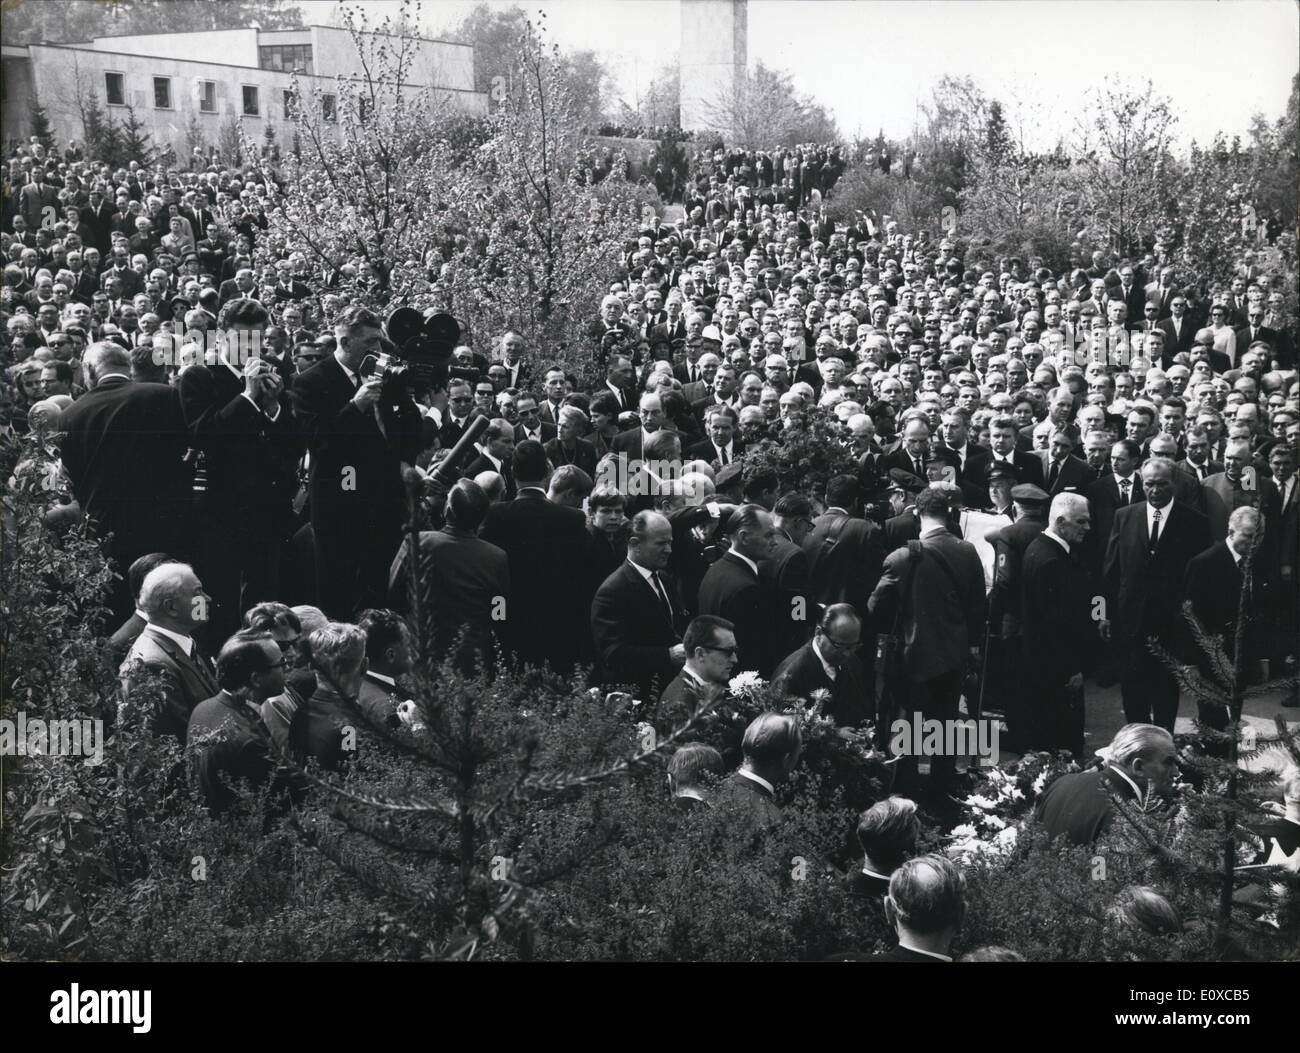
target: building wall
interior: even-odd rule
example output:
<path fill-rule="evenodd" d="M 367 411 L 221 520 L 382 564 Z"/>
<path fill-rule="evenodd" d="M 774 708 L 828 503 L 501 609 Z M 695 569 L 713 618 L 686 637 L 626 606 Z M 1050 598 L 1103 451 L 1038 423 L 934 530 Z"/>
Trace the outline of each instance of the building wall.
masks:
<path fill-rule="evenodd" d="M 25 139 L 31 134 L 29 113 L 24 101 L 31 97 L 34 89 L 31 63 L 24 57 L 16 57 L 6 53 L 0 61 L 0 122 L 6 147 L 11 139 Z"/>
<path fill-rule="evenodd" d="M 90 44 L 94 50 L 131 55 L 164 57 L 182 60 L 216 60 L 233 65 L 258 67 L 258 30 L 250 28 L 200 32 L 184 32 L 105 37 L 96 37 Z"/>
<path fill-rule="evenodd" d="M 680 124 L 683 129 L 717 131 L 727 138 L 731 131 L 722 115 L 723 103 L 744 73 L 747 63 L 747 0 L 681 0 L 680 85 Z"/>
<path fill-rule="evenodd" d="M 430 40 L 415 41 L 411 79 L 413 83 L 463 91 L 474 91 L 473 46 Z M 355 45 L 348 31 L 325 26 L 315 26 L 310 28 L 315 73 L 327 76 L 360 74 L 360 69 Z"/>
<path fill-rule="evenodd" d="M 282 94 L 294 84 L 292 74 L 209 61 L 187 61 L 173 58 L 114 53 L 97 49 L 31 45 L 27 51 L 30 60 L 5 59 L 6 79 L 12 66 L 28 65 L 31 85 L 46 109 L 54 136 L 61 142 L 83 139 L 83 127 L 76 99 L 87 90 L 93 91 L 105 110 L 118 122 L 127 114 L 125 106 L 107 106 L 104 72 L 123 72 L 126 98 L 157 145 L 170 145 L 181 159 L 189 154 L 187 130 L 192 117 L 197 119 L 209 144 L 219 144 L 222 127 L 233 118 L 243 122 L 247 136 L 261 143 L 268 123 L 273 126 L 280 146 L 287 149 L 291 138 L 291 123 L 285 116 Z M 17 134 L 8 129 L 28 127 L 26 112 L 30 91 L 8 90 L 4 98 L 3 119 L 6 135 Z M 453 105 L 467 113 L 486 114 L 488 106 L 486 93 L 449 91 L 443 92 Z M 171 110 L 154 108 L 153 77 L 171 77 Z M 199 111 L 199 81 L 215 82 L 216 113 Z M 242 115 L 242 88 L 246 84 L 259 88 L 259 116 Z M 299 81 L 319 84 L 322 91 L 333 91 L 335 78 L 317 76 Z M 221 50 L 209 48 L 207 54 L 225 57 Z"/>

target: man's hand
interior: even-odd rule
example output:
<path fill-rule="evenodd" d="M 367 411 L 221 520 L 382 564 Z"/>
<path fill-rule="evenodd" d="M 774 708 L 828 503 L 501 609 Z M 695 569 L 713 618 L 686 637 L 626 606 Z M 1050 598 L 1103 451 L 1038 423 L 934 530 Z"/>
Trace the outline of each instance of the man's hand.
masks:
<path fill-rule="evenodd" d="M 360 409 L 367 412 L 377 405 L 380 398 L 382 383 L 382 379 L 378 377 L 373 377 L 361 384 L 351 400 Z"/>
<path fill-rule="evenodd" d="M 265 383 L 265 376 L 271 372 L 271 366 L 260 358 L 252 358 L 244 365 L 243 372 L 245 384 L 244 393 L 255 402 L 261 405 Z"/>
<path fill-rule="evenodd" d="M 262 376 L 262 399 L 260 403 L 265 413 L 271 416 L 275 416 L 279 408 L 284 385 L 281 377 L 271 369 Z"/>
<path fill-rule="evenodd" d="M 684 665 L 686 658 L 686 652 L 683 644 L 678 644 L 672 646 L 669 650 L 669 657 L 671 662 L 676 666 Z"/>

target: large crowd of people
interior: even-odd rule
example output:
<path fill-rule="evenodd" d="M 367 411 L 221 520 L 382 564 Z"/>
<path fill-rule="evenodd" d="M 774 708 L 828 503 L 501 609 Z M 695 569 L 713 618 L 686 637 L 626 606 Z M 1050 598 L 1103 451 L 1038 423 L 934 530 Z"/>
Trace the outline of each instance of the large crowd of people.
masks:
<path fill-rule="evenodd" d="M 959 241 L 882 224 L 835 225 L 818 206 L 846 165 L 838 148 L 721 153 L 683 187 L 684 221 L 640 230 L 582 339 L 601 380 L 587 386 L 516 331 L 471 334 L 444 383 L 414 386 L 382 367 L 390 345 L 381 311 L 328 296 L 303 251 L 268 256 L 267 188 L 256 170 L 117 169 L 29 143 L 7 160 L 2 218 L 6 441 L 38 434 L 58 469 L 47 519 L 54 532 L 88 520 L 120 575 L 111 596 L 110 661 L 121 661 L 125 715 L 143 670 L 162 675 L 163 691 L 140 717 L 158 734 L 200 742 L 199 785 L 214 811 L 226 806 L 230 777 L 270 778 L 276 742 L 336 770 L 347 763 L 351 698 L 382 723 L 420 723 L 399 684 L 418 662 L 410 622 L 420 605 L 429 656 L 468 669 L 503 658 L 565 671 L 582 664 L 608 689 L 631 689 L 665 733 L 703 707 L 716 711 L 668 769 L 679 808 L 728 801 L 762 825 L 780 821 L 774 788 L 799 760 L 799 724 L 776 713 L 738 724 L 725 705 L 730 678 L 752 671 L 793 697 L 822 692 L 840 726 L 887 728 L 896 713 L 976 717 L 975 698 L 1000 715 L 1017 750 L 1067 749 L 1082 759 L 1088 682 L 1119 682 L 1127 724 L 1124 755 L 1105 770 L 1116 787 L 1163 788 L 1178 715 L 1225 727 L 1227 710 L 1182 704 L 1174 674 L 1147 646 L 1154 640 L 1183 664 L 1203 663 L 1182 608 L 1245 652 L 1251 675 L 1295 671 L 1300 417 L 1295 318 L 1287 313 L 1280 276 L 1247 256 L 1224 285 L 1179 270 L 1162 245 L 1127 255 L 1081 245 L 1068 265 L 968 256 Z M 961 914 L 961 874 L 950 861 L 868 846 L 861 882 L 888 896 L 902 956 L 942 957 Z M 848 466 L 814 491 L 783 485 L 759 457 L 818 421 Z M 955 757 L 900 771 L 897 787 L 940 815 L 951 801 Z M 1043 820 L 1080 843 L 1093 838 L 1106 816 L 1070 809 L 1065 785 L 1046 801 Z M 895 797 L 863 818 L 864 845 L 908 824 Z M 1249 603 L 1236 599 L 1249 568 Z"/>

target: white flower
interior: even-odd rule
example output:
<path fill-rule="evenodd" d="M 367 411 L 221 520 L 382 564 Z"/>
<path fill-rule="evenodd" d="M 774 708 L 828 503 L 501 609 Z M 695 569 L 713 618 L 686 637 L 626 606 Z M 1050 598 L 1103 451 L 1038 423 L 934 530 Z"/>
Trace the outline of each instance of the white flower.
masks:
<path fill-rule="evenodd" d="M 969 824 L 962 824 L 953 828 L 951 832 L 952 837 L 956 839 L 971 839 L 977 837 L 977 832 L 974 826 Z"/>
<path fill-rule="evenodd" d="M 976 808 L 988 811 L 993 810 L 996 806 L 995 802 L 987 797 L 980 795 L 971 795 L 965 799 L 964 804 L 970 808 Z"/>
<path fill-rule="evenodd" d="M 1031 788 L 1035 796 L 1041 794 L 1044 788 L 1047 778 L 1048 773 L 1046 769 L 1043 769 L 1034 781 Z"/>
<path fill-rule="evenodd" d="M 1006 827 L 999 832 L 994 839 L 995 844 L 1004 851 L 1009 851 L 1015 846 L 1018 836 L 1018 829 L 1015 825 Z"/>
<path fill-rule="evenodd" d="M 991 813 L 983 817 L 982 821 L 985 826 L 995 829 L 1002 830 L 1007 827 L 1006 821 L 1000 816 L 994 813 Z"/>
<path fill-rule="evenodd" d="M 731 679 L 729 683 L 729 689 L 732 694 L 739 697 L 750 698 L 765 686 L 765 682 L 755 671 L 747 671 L 739 674 Z"/>

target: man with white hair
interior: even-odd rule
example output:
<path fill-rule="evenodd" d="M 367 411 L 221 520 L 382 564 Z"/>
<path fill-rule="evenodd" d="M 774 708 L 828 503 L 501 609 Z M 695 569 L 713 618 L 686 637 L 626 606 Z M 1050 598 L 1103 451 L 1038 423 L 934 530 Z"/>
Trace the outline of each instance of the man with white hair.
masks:
<path fill-rule="evenodd" d="M 1078 493 L 1060 493 L 1052 500 L 1046 528 L 1028 544 L 1021 568 L 1023 649 L 1021 669 L 1025 685 L 1026 749 L 1069 749 L 1077 759 L 1082 757 L 1084 736 L 1084 671 L 1090 668 L 1098 632 L 1092 618 L 1090 574 L 1076 555 L 1089 532 L 1091 521 L 1088 499 Z"/>
<path fill-rule="evenodd" d="M 1164 728 L 1148 723 L 1129 723 L 1117 732 L 1109 747 L 1099 753 L 1106 764 L 1101 768 L 1062 776 L 1048 786 L 1039 801 L 1036 814 L 1051 839 L 1064 837 L 1073 845 L 1090 845 L 1107 832 L 1115 819 L 1111 793 L 1121 801 L 1145 804 L 1153 795 L 1168 796 L 1172 790 L 1177 772 L 1176 752 L 1172 734 Z"/>
<path fill-rule="evenodd" d="M 209 599 L 193 569 L 187 564 L 176 562 L 157 565 L 144 579 L 137 602 L 147 624 L 120 667 L 122 694 L 119 719 L 122 723 L 141 718 L 155 735 L 171 734 L 184 744 L 191 712 L 199 703 L 217 694 L 218 686 L 211 666 L 194 639 L 194 631 L 208 620 Z"/>

